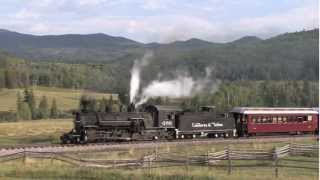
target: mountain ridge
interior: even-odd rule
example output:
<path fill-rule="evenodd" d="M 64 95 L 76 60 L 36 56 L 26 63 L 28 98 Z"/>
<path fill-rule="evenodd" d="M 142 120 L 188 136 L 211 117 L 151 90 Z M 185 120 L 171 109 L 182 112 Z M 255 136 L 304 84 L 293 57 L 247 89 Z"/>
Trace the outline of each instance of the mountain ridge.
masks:
<path fill-rule="evenodd" d="M 279 44 L 290 41 L 309 41 L 307 40 L 301 39 L 301 34 L 306 34 L 305 37 L 314 36 L 314 31 L 318 33 L 318 29 L 299 32 L 281 34 L 267 39 L 262 39 L 255 36 L 246 36 L 230 42 L 224 43 L 217 43 L 204 40 L 197 38 L 192 38 L 182 41 L 176 41 L 164 44 L 155 42 L 147 43 L 143 43 L 119 36 L 111 36 L 103 33 L 83 34 L 44 35 L 37 35 L 25 34 L 0 28 L 0 48 L 22 58 L 31 60 L 44 61 L 59 60 L 57 61 L 88 62 L 104 62 L 115 61 L 118 59 L 122 59 L 125 57 L 140 57 L 148 48 L 157 51 L 163 51 L 163 53 L 174 52 L 179 51 L 183 52 L 208 50 L 221 52 L 227 49 L 233 50 L 234 45 L 246 48 L 255 48 L 255 46 L 262 46 L 272 41 L 278 41 Z M 316 39 L 316 37 L 312 37 L 311 38 Z"/>

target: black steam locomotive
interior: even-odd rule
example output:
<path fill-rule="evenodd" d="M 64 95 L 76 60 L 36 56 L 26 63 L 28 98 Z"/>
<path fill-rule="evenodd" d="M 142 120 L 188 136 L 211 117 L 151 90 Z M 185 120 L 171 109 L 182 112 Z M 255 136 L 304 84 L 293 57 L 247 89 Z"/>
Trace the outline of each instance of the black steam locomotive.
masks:
<path fill-rule="evenodd" d="M 61 138 L 62 143 L 87 143 L 113 141 L 149 140 L 168 139 L 212 137 L 231 137 L 236 136 L 236 131 L 233 118 L 229 118 L 226 114 L 219 115 L 214 112 L 214 107 L 210 106 L 201 107 L 199 111 L 185 111 L 175 106 L 165 106 L 149 105 L 138 111 L 133 110 L 132 105 L 129 112 L 93 112 L 83 111 L 74 113 L 74 128 L 68 133 L 64 134 Z"/>

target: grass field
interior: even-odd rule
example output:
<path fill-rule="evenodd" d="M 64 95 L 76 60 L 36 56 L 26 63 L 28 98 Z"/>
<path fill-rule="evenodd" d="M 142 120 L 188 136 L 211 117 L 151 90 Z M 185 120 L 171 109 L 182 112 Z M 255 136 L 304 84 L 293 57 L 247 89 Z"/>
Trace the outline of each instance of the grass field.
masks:
<path fill-rule="evenodd" d="M 62 134 L 71 130 L 72 128 L 72 119 L 56 119 L 52 120 L 48 119 L 49 120 L 35 120 L 16 122 L 0 123 L 0 146 L 10 145 L 23 144 L 36 143 L 34 144 L 41 143 L 59 143 L 59 138 Z"/>
<path fill-rule="evenodd" d="M 4 163 L 0 163 L 0 175 L 1 179 L 18 179 L 22 178 L 33 179 L 113 179 L 128 179 L 133 180 L 156 179 L 162 180 L 171 179 L 181 179 L 229 180 L 270 180 L 275 179 L 274 169 L 271 161 L 262 162 L 266 164 L 258 167 L 250 167 L 232 168 L 232 172 L 229 176 L 225 167 L 190 166 L 167 167 L 148 170 L 148 168 L 143 169 L 139 168 L 127 169 L 120 168 L 116 169 L 92 168 L 70 165 L 60 161 L 47 159 L 39 159 L 27 158 Z M 85 159 L 136 159 L 155 150 L 153 149 L 136 149 L 132 148 L 127 150 L 103 152 L 96 153 L 92 152 L 88 153 L 73 153 L 68 155 Z M 172 146 L 168 145 L 158 147 L 158 152 L 180 152 L 180 154 L 184 154 L 188 152 L 190 155 L 202 153 L 209 150 L 213 151 L 222 149 L 229 144 L 223 143 L 204 145 L 176 145 Z M 279 180 L 315 180 L 319 178 L 318 170 L 306 169 L 283 168 L 279 168 Z M 232 144 L 233 148 L 260 149 L 270 149 L 275 146 L 280 146 L 286 143 L 267 143 L 259 141 L 255 143 L 243 144 Z M 292 157 L 298 160 L 314 160 L 315 157 L 304 157 Z M 299 141 L 292 142 L 307 144 L 315 144 L 315 141 Z M 254 161 L 233 162 L 233 163 L 252 164 L 257 163 Z M 297 162 L 294 162 L 289 165 L 297 165 Z M 313 167 L 317 168 L 318 164 L 313 164 Z"/>
<path fill-rule="evenodd" d="M 79 108 L 78 107 L 80 96 L 84 94 L 101 99 L 101 98 L 105 97 L 108 100 L 111 94 L 107 94 L 91 92 L 90 91 L 78 90 L 67 89 L 59 88 L 39 87 L 35 87 L 33 88 L 37 103 L 39 103 L 40 99 L 42 96 L 46 96 L 48 100 L 50 107 L 51 105 L 52 99 L 55 98 L 59 109 L 64 111 L 67 110 Z M 16 107 L 17 95 L 18 92 L 23 92 L 23 89 L 4 89 L 0 90 L 0 101 L 1 99 L 0 107 L 0 111 L 16 111 Z M 117 97 L 114 93 L 113 97 L 116 99 Z"/>
<path fill-rule="evenodd" d="M 232 175 L 228 175 L 226 168 L 199 166 L 190 166 L 187 171 L 185 166 L 153 169 L 150 171 L 147 169 L 115 169 L 93 168 L 79 167 L 55 160 L 51 160 L 27 158 L 24 162 L 22 159 L 8 162 L 0 162 L 0 179 L 130 179 L 132 180 L 155 179 L 220 179 L 225 180 L 229 179 L 234 180 L 238 179 L 249 180 L 253 179 L 264 180 L 270 180 L 275 178 L 272 162 L 266 162 L 267 166 L 244 168 L 232 168 Z M 258 140 L 252 143 L 240 143 L 228 144 L 223 142 L 206 145 L 170 145 L 172 144 L 160 145 L 155 148 L 143 148 L 145 149 L 132 148 L 125 150 L 103 152 L 73 153 L 67 154 L 74 157 L 88 159 L 138 159 L 157 150 L 159 153 L 163 152 L 178 153 L 181 155 L 198 155 L 222 150 L 228 145 L 232 148 L 239 149 L 271 149 L 276 146 L 280 147 L 288 143 L 314 144 L 319 142 L 312 140 L 294 140 L 286 142 L 279 142 L 267 143 L 262 140 Z M 60 135 L 65 132 L 69 131 L 72 127 L 72 123 L 71 119 L 61 119 L 57 120 L 39 120 L 20 122 L 0 123 L 0 145 L 10 145 L 32 143 L 57 143 Z M 319 176 L 318 171 L 309 169 L 279 168 L 279 180 L 316 180 Z M 296 157 L 301 160 L 314 159 L 315 157 Z M 243 161 L 241 163 L 256 163 L 253 161 L 249 162 Z M 317 168 L 317 163 L 313 165 Z"/>
<path fill-rule="evenodd" d="M 0 164 L 0 175 L 1 179 L 77 179 L 96 179 L 107 180 L 111 179 L 116 180 L 122 179 L 131 180 L 143 180 L 147 179 L 172 180 L 181 180 L 185 179 L 194 180 L 200 179 L 207 180 L 271 180 L 276 179 L 273 173 L 273 169 L 269 167 L 250 168 L 233 170 L 232 174 L 228 175 L 225 169 L 218 168 L 198 167 L 189 167 L 189 171 L 187 174 L 184 167 L 171 167 L 169 168 L 153 169 L 150 174 L 149 171 L 145 169 L 137 169 L 133 170 L 125 169 L 104 169 L 94 168 L 74 167 L 58 162 L 52 162 L 49 160 L 39 160 L 29 159 L 25 164 L 21 161 Z M 302 169 L 298 171 L 297 169 L 286 169 L 282 168 L 277 179 L 282 180 L 317 180 L 318 176 L 316 172 Z"/>

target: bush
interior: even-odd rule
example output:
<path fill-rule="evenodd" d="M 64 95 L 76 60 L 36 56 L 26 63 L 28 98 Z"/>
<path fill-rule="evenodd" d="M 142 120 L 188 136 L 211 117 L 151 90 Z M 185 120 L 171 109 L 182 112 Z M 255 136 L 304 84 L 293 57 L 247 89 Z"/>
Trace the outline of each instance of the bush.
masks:
<path fill-rule="evenodd" d="M 13 112 L 10 112 L 0 111 L 0 121 L 3 122 L 12 122 L 17 121 L 17 114 Z"/>

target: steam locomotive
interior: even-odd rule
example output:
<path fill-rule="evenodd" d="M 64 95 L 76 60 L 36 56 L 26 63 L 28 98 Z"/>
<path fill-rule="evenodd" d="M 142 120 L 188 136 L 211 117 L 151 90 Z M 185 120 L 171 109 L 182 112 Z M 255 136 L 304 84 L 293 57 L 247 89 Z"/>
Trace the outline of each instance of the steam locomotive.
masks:
<path fill-rule="evenodd" d="M 139 110 L 135 110 L 133 105 L 131 105 L 128 112 L 90 112 L 86 110 L 74 113 L 74 128 L 68 133 L 61 135 L 61 143 L 88 143 L 112 141 L 130 141 L 147 140 L 170 139 L 199 138 L 207 137 L 212 138 L 222 137 L 226 138 L 240 136 L 249 136 L 261 134 L 288 133 L 292 134 L 311 133 L 317 133 L 319 128 L 318 122 L 319 116 L 319 111 L 311 108 L 259 108 L 237 107 L 225 114 L 216 114 L 214 106 L 206 106 L 200 107 L 199 111 L 187 111 L 175 106 L 170 106 L 148 105 Z"/>
<path fill-rule="evenodd" d="M 236 136 L 236 131 L 233 118 L 228 117 L 227 114 L 216 114 L 212 106 L 202 106 L 199 111 L 195 112 L 189 111 L 184 111 L 180 108 L 175 106 L 170 106 L 148 105 L 138 111 L 134 110 L 132 105 L 128 112 L 94 112 L 82 111 L 74 113 L 74 128 L 68 133 L 61 136 L 62 143 L 88 143 L 112 141 L 117 141 L 148 140 L 189 138 L 212 137 L 232 137 Z"/>

